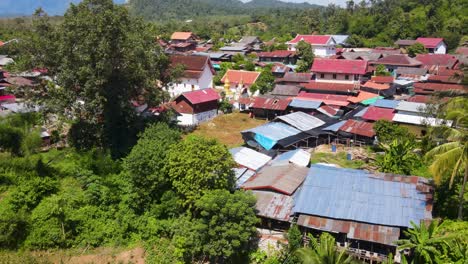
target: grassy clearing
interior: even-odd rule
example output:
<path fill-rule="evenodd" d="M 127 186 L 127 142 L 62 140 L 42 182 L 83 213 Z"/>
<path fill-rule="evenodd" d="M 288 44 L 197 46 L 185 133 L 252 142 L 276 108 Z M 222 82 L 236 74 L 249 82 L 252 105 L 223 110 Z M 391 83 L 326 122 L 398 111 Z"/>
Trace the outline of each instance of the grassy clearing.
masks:
<path fill-rule="evenodd" d="M 347 160 L 347 156 L 346 158 L 347 153 L 345 152 L 332 153 L 318 152 L 314 152 L 313 154 L 312 152 L 311 162 L 312 164 L 319 163 L 328 163 L 335 164 L 343 168 L 345 168 L 360 169 L 364 167 L 366 163 L 364 161 L 360 160 Z"/>
<path fill-rule="evenodd" d="M 248 114 L 240 113 L 233 113 L 219 116 L 212 120 L 204 123 L 197 127 L 197 129 L 190 134 L 198 135 L 203 136 L 209 138 L 215 138 L 221 143 L 226 144 L 229 148 L 241 146 L 244 142 L 240 133 L 241 131 L 255 127 L 267 122 L 263 120 L 249 118 Z"/>

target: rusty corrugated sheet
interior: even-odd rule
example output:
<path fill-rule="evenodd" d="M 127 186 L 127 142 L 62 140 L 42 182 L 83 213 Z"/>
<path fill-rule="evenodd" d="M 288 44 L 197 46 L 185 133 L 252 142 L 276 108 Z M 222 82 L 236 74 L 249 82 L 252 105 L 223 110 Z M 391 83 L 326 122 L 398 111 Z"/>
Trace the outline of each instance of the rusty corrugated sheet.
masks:
<path fill-rule="evenodd" d="M 300 214 L 297 223 L 298 225 L 319 230 L 337 233 L 342 233 L 347 234 L 347 238 L 352 239 L 374 242 L 387 245 L 394 245 L 394 242 L 398 240 L 400 235 L 400 229 L 396 227 L 392 227 L 377 225 L 362 223 L 351 221 L 331 219 L 315 216 Z"/>
<path fill-rule="evenodd" d="M 257 199 L 256 206 L 257 211 L 257 215 L 268 218 L 283 221 L 289 221 L 292 208 L 294 202 L 292 197 L 287 195 L 280 194 L 267 191 L 253 191 L 253 193 Z"/>

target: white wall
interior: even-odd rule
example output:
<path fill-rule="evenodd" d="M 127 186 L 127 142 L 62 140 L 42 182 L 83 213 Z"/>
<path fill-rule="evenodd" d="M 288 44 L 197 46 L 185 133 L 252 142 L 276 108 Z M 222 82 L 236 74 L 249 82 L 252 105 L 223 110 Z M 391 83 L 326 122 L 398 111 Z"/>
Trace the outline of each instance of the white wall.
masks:
<path fill-rule="evenodd" d="M 363 76 L 359 75 L 358 76 L 357 80 L 354 80 L 354 75 L 352 74 L 348 74 L 349 78 L 349 80 L 346 80 L 345 76 L 347 75 L 345 74 L 336 74 L 336 79 L 333 78 L 333 74 L 329 73 L 324 73 L 324 78 L 321 78 L 321 73 L 315 73 L 316 77 L 316 82 L 329 82 L 336 83 L 353 84 L 361 81 L 362 77 Z"/>
<path fill-rule="evenodd" d="M 327 57 L 331 56 L 336 55 L 336 49 L 334 45 L 330 45 L 320 46 L 314 45 L 313 47 L 312 45 L 313 51 L 315 56 L 320 57 Z M 288 46 L 288 50 L 291 51 L 296 51 L 296 45 L 298 44 L 289 44 Z"/>
<path fill-rule="evenodd" d="M 169 85 L 168 92 L 170 93 L 171 97 L 175 97 L 179 95 L 184 92 L 189 92 L 193 90 L 198 90 L 208 88 L 212 88 L 213 86 L 213 74 L 208 66 L 206 66 L 202 74 L 199 79 L 180 78 L 177 83 L 173 83 Z"/>
<path fill-rule="evenodd" d="M 446 54 L 447 51 L 447 47 L 444 42 L 441 42 L 434 50 L 434 54 Z"/>
<path fill-rule="evenodd" d="M 202 122 L 210 120 L 215 117 L 217 116 L 217 109 L 213 109 L 213 110 L 195 114 L 179 114 L 177 117 L 177 122 L 178 120 L 180 125 L 196 125 Z"/>

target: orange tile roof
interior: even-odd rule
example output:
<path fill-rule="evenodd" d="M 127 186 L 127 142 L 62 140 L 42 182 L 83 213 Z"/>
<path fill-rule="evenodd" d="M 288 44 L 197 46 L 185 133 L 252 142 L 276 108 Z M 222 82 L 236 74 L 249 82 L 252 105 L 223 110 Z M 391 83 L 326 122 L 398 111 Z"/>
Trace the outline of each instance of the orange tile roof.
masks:
<path fill-rule="evenodd" d="M 237 70 L 228 70 L 221 80 L 222 83 L 224 83 L 227 77 L 231 84 L 236 84 L 236 85 L 242 82 L 244 85 L 248 85 L 249 86 L 256 82 L 256 81 L 260 75 L 260 72 L 245 71 Z"/>
<path fill-rule="evenodd" d="M 171 40 L 187 40 L 194 35 L 193 34 L 192 32 L 174 32 L 171 37 Z"/>
<path fill-rule="evenodd" d="M 386 90 L 390 88 L 390 85 L 386 84 L 381 84 L 370 81 L 368 81 L 363 85 L 362 86 L 364 87 L 373 89 L 378 90 Z"/>

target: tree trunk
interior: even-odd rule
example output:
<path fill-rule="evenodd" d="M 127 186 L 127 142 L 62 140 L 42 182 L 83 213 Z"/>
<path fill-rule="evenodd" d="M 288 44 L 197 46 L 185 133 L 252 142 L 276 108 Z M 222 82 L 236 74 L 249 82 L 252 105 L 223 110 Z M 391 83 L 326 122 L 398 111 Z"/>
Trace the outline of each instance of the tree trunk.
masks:
<path fill-rule="evenodd" d="M 463 219 L 463 211 L 464 197 L 464 193 L 467 180 L 468 176 L 468 162 L 466 162 L 465 167 L 465 171 L 462 185 L 460 190 L 459 197 L 459 204 L 458 215 L 458 219 L 461 220 Z"/>

